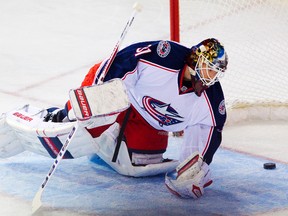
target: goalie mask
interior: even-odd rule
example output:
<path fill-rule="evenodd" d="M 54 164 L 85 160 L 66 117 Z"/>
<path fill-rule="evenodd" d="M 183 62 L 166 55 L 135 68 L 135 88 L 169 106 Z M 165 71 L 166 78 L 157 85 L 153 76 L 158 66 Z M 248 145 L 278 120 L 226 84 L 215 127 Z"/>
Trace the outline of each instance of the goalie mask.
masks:
<path fill-rule="evenodd" d="M 204 86 L 208 87 L 212 85 L 219 80 L 219 78 L 223 77 L 228 63 L 228 57 L 226 53 L 222 44 L 218 40 L 213 38 L 210 38 L 203 41 L 197 45 L 191 48 L 191 54 L 187 57 L 186 62 L 189 67 L 191 75 L 195 77 L 199 80 L 201 80 Z"/>

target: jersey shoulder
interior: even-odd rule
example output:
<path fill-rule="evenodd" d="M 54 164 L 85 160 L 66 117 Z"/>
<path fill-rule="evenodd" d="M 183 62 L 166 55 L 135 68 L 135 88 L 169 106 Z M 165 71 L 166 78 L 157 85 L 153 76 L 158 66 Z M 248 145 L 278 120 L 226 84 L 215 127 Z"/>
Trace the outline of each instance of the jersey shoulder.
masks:
<path fill-rule="evenodd" d="M 145 59 L 159 65 L 176 70 L 182 69 L 185 63 L 186 56 L 190 53 L 190 49 L 178 43 L 171 41 L 157 41 L 157 43 L 154 43 L 151 47 L 151 54 L 143 57 Z"/>
<path fill-rule="evenodd" d="M 165 67 L 177 70 L 181 69 L 185 63 L 186 56 L 190 53 L 190 49 L 178 43 L 171 41 L 165 40 L 160 41 L 149 41 L 136 43 L 129 46 L 119 52 L 120 55 L 126 53 L 131 53 L 132 52 L 134 56 L 137 61 L 141 60 L 146 61 Z"/>

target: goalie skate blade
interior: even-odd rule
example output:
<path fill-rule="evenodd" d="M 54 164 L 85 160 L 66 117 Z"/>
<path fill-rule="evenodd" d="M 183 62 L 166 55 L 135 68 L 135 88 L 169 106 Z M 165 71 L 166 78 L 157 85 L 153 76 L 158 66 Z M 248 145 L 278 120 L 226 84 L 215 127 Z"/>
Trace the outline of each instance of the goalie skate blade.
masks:
<path fill-rule="evenodd" d="M 274 163 L 264 163 L 263 165 L 264 169 L 268 169 L 271 170 L 276 168 L 276 164 Z"/>

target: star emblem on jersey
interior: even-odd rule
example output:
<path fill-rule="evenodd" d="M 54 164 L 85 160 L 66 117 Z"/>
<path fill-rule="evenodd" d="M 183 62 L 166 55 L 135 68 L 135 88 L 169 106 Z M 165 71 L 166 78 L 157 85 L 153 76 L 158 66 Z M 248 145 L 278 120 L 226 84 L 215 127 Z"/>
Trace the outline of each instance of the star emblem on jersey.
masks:
<path fill-rule="evenodd" d="M 149 114 L 151 116 L 157 121 L 158 121 L 160 126 L 162 127 L 163 125 L 168 126 L 180 123 L 182 122 L 183 117 L 179 116 L 176 110 L 170 106 L 170 104 L 165 103 L 148 96 L 144 96 L 142 100 L 143 105 L 145 109 Z"/>

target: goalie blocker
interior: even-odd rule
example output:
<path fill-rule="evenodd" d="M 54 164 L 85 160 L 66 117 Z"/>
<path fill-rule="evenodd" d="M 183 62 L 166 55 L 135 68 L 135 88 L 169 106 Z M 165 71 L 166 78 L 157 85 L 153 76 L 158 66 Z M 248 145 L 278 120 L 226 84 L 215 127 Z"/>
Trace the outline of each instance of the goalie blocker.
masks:
<path fill-rule="evenodd" d="M 70 100 L 75 116 L 79 120 L 85 120 L 95 116 L 97 117 L 105 115 L 113 114 L 114 112 L 118 113 L 127 109 L 130 105 L 125 86 L 124 85 L 121 79 L 114 79 L 109 81 L 104 84 L 97 85 L 84 87 L 72 90 L 69 91 Z"/>

